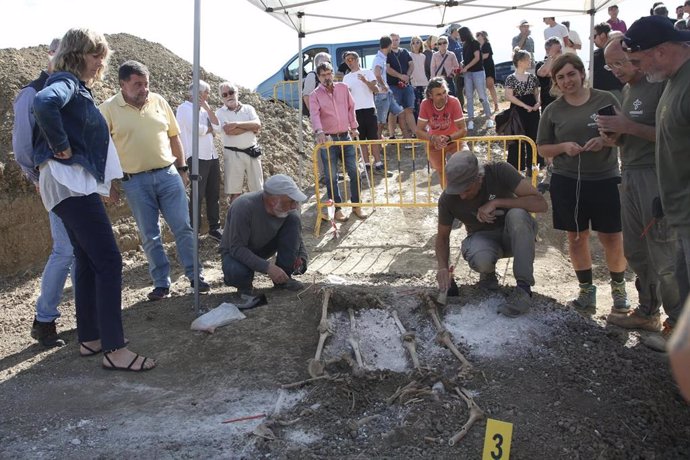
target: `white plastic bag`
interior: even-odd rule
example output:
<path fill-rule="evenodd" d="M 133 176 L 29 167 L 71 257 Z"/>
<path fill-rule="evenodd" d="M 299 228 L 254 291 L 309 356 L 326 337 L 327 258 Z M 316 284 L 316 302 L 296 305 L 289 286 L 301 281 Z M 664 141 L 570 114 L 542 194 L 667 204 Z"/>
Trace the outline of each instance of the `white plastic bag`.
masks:
<path fill-rule="evenodd" d="M 233 304 L 224 302 L 215 308 L 194 320 L 191 325 L 191 329 L 194 330 L 205 331 L 212 334 L 216 328 L 224 326 L 236 320 L 244 319 L 247 317 Z"/>

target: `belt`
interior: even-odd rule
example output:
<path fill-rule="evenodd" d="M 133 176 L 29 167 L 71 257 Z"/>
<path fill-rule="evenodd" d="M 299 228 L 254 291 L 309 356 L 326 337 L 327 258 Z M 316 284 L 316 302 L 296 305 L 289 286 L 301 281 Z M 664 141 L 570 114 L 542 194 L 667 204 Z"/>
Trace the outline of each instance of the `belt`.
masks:
<path fill-rule="evenodd" d="M 339 137 L 346 136 L 349 134 L 349 131 L 345 131 L 347 132 L 335 133 L 326 133 L 326 135 L 331 136 Z"/>
<path fill-rule="evenodd" d="M 152 169 L 135 173 L 129 173 L 123 172 L 123 176 L 122 181 L 127 181 L 133 177 L 134 176 L 147 173 L 151 173 L 163 170 L 169 169 L 172 164 L 172 163 L 168 165 L 163 167 L 157 168 Z"/>

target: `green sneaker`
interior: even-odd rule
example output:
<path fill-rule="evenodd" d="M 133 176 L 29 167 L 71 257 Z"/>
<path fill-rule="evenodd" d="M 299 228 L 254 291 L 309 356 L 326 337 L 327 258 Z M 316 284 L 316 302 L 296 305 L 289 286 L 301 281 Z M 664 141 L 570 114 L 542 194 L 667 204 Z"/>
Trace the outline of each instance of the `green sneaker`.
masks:
<path fill-rule="evenodd" d="M 620 282 L 616 282 L 612 280 L 610 283 L 611 287 L 611 292 L 613 301 L 612 312 L 617 313 L 628 313 L 631 308 L 630 302 L 628 301 L 625 284 L 625 281 Z"/>
<path fill-rule="evenodd" d="M 580 289 L 578 297 L 568 302 L 568 306 L 570 306 L 579 310 L 592 309 L 596 309 L 596 286 L 592 284 L 588 283 L 579 284 Z"/>

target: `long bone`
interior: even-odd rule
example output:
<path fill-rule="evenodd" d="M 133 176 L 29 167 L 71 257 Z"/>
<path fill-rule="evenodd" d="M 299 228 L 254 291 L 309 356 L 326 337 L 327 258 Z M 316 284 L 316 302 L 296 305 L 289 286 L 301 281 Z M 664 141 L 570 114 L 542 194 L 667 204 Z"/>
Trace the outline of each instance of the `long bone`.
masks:
<path fill-rule="evenodd" d="M 353 349 L 357 363 L 360 368 L 364 368 L 364 364 L 362 358 L 358 340 L 356 336 L 356 327 L 354 311 L 351 307 L 348 310 L 350 321 L 350 334 L 348 338 L 349 343 Z"/>
<path fill-rule="evenodd" d="M 436 305 L 429 295 L 424 295 L 423 298 L 426 304 L 426 308 L 433 321 L 438 332 L 445 330 L 445 328 L 442 324 L 438 315 L 437 309 Z"/>
<path fill-rule="evenodd" d="M 452 352 L 460 361 L 464 368 L 468 369 L 472 367 L 471 363 L 467 360 L 457 348 L 453 342 L 450 333 L 442 324 L 439 318 L 436 305 L 429 295 L 425 295 L 424 297 L 426 301 L 427 311 L 432 318 L 433 321 L 437 330 L 437 339 L 438 343 L 442 344 Z"/>
<path fill-rule="evenodd" d="M 468 420 L 458 432 L 454 436 L 449 439 L 448 444 L 453 447 L 458 442 L 464 438 L 474 424 L 478 421 L 482 420 L 485 416 L 484 411 L 477 405 L 473 399 L 465 389 L 460 389 L 456 387 L 455 390 L 458 394 L 465 402 L 470 412 Z"/>
<path fill-rule="evenodd" d="M 416 336 L 414 332 L 408 332 L 404 327 L 399 318 L 396 310 L 392 310 L 391 314 L 401 334 L 401 338 L 403 342 L 403 345 L 407 350 L 410 355 L 413 365 L 417 369 L 421 368 L 416 351 Z"/>
<path fill-rule="evenodd" d="M 324 294 L 321 319 L 317 328 L 320 335 L 314 359 L 309 361 L 308 367 L 308 371 L 311 377 L 317 377 L 324 374 L 325 369 L 323 364 L 321 361 L 321 356 L 326 339 L 332 334 L 331 330 L 331 326 L 327 319 L 328 311 L 328 304 L 331 294 L 331 289 L 325 289 Z"/>

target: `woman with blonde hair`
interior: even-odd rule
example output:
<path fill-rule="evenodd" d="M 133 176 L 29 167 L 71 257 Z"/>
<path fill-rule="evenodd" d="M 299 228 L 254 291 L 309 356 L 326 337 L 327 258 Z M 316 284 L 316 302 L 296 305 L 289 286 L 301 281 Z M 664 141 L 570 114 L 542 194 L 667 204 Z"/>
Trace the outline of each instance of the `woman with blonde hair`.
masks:
<path fill-rule="evenodd" d="M 412 60 L 414 64 L 414 69 L 411 78 L 411 83 L 414 88 L 415 96 L 414 116 L 416 121 L 418 116 L 420 103 L 424 98 L 424 94 L 428 81 L 428 77 L 425 71 L 425 65 L 426 57 L 423 53 L 423 40 L 418 36 L 413 36 L 410 42 L 410 48 Z"/>
<path fill-rule="evenodd" d="M 34 102 L 35 118 L 41 133 L 34 149 L 34 162 L 39 168 L 40 195 L 46 209 L 55 212 L 63 222 L 74 249 L 75 261 L 74 269 L 77 330 L 81 356 L 93 356 L 103 352 L 102 368 L 110 370 L 144 371 L 154 368 L 155 362 L 129 350 L 124 336 L 121 315 L 122 258 L 114 237 L 111 224 L 99 194 L 117 201 L 117 195 L 111 187 L 111 180 L 122 177 L 119 161 L 110 139 L 108 125 L 95 104 L 89 86 L 104 77 L 110 50 L 103 35 L 87 29 L 70 29 L 65 35 L 53 60 L 54 72 L 47 81 L 45 88 L 36 95 Z"/>

